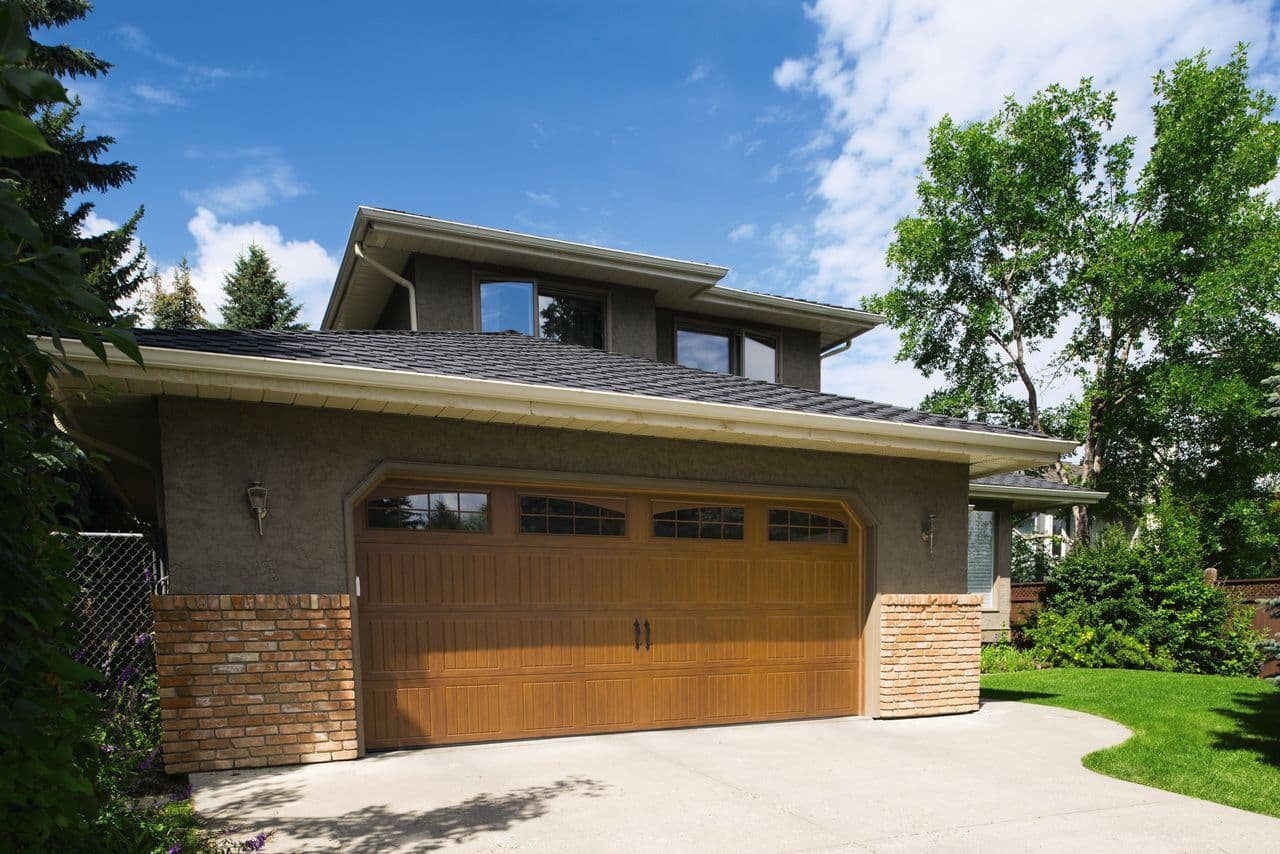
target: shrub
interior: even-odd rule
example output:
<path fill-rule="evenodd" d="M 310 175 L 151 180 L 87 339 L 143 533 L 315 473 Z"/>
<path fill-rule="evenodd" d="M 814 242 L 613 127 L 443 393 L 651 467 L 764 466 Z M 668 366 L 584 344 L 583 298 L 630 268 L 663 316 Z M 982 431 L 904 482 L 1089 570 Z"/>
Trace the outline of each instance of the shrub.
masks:
<path fill-rule="evenodd" d="M 1027 626 L 1024 634 L 1038 654 L 1051 663 L 1087 667 L 1117 667 L 1231 675 L 1255 675 L 1259 665 L 1258 634 L 1250 628 L 1251 613 L 1204 579 L 1204 548 L 1195 515 L 1178 502 L 1164 498 L 1132 544 L 1119 528 L 1106 531 L 1095 545 L 1077 549 L 1060 562 L 1046 584 L 1043 607 Z"/>
<path fill-rule="evenodd" d="M 1040 669 L 1047 666 L 1033 651 L 1021 649 L 1002 636 L 998 642 L 982 646 L 981 654 L 981 672 L 988 673 L 1016 672 Z"/>

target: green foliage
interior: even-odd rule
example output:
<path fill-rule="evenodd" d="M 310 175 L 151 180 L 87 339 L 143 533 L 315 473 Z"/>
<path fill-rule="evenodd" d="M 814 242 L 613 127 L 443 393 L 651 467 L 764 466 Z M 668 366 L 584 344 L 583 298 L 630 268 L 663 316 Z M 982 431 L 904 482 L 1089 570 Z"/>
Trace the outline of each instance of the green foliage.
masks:
<path fill-rule="evenodd" d="M 208 324 L 203 315 L 203 309 L 191 279 L 190 267 L 185 256 L 175 271 L 172 285 L 166 290 L 158 272 L 154 278 L 152 294 L 145 300 L 144 308 L 151 317 L 153 327 L 159 329 L 193 329 L 206 328 Z"/>
<path fill-rule="evenodd" d="M 81 274 L 81 258 L 73 249 L 51 243 L 18 201 L 23 188 L 21 174 L 8 169 L 0 178 L 0 349 L 0 523 L 0 691 L 0 849 L 84 850 L 78 841 L 95 815 L 95 796 L 89 770 L 98 750 L 90 736 L 99 705 L 85 687 L 96 673 L 71 658 L 69 604 L 78 591 L 68 577 L 73 558 L 58 531 L 59 509 L 73 498 L 69 472 L 83 463 L 83 454 L 54 428 L 48 382 L 52 371 L 72 369 L 31 338 L 38 335 L 59 351 L 66 339 L 76 339 L 103 358 L 109 345 L 139 360 L 139 354 L 128 331 L 113 326 L 107 305 L 93 293 Z M 28 67 L 30 47 L 22 5 L 11 1 L 0 6 L 0 124 L 16 133 L 0 134 L 0 157 L 10 164 L 31 151 L 33 123 L 26 117 L 34 100 L 50 101 L 66 97 L 57 81 Z"/>
<path fill-rule="evenodd" d="M 39 226 L 47 241 L 81 251 L 82 272 L 100 298 L 118 315 L 125 303 L 147 280 L 146 251 L 136 244 L 137 230 L 143 211 L 141 207 L 120 225 L 101 234 L 89 236 L 83 233 L 94 204 L 80 199 L 84 194 L 118 188 L 133 180 L 137 167 L 124 162 L 103 160 L 115 140 L 109 136 L 90 136 L 79 122 L 80 102 L 46 94 L 26 99 L 22 112 L 32 119 L 50 147 L 39 153 L 25 152 L 21 159 L 0 158 L 0 165 L 22 177 L 18 199 Z M 68 77 L 96 77 L 106 73 L 112 65 L 88 51 L 63 44 L 47 45 L 36 43 L 24 61 L 21 73 Z M 79 21 L 91 10 L 91 4 L 82 0 L 28 0 L 24 3 L 33 29 L 54 29 Z"/>
<path fill-rule="evenodd" d="M 982 645 L 980 667 L 982 673 L 998 673 L 1015 672 L 1039 669 L 1048 666 L 1033 651 L 1020 649 L 1008 640 L 1007 636 L 1002 636 L 996 643 Z"/>
<path fill-rule="evenodd" d="M 1260 651 L 1266 661 L 1280 661 L 1280 634 L 1274 634 L 1270 637 L 1264 638 L 1260 645 Z M 1280 598 L 1263 601 L 1259 604 L 1266 609 L 1268 614 L 1273 617 L 1280 618 Z M 1280 687 L 1280 675 L 1270 677 L 1268 680 Z"/>
<path fill-rule="evenodd" d="M 1012 539 L 1011 580 L 1016 583 L 1042 581 L 1051 574 L 1057 561 L 1044 549 L 1040 548 L 1015 532 Z"/>
<path fill-rule="evenodd" d="M 887 258 L 899 275 L 894 289 L 869 301 L 902 334 L 900 357 L 947 382 L 926 404 L 956 414 L 1062 434 L 1082 441 L 1082 485 L 1110 492 L 1101 514 L 1134 521 L 1152 495 L 1167 488 L 1198 511 L 1208 558 L 1228 577 L 1274 572 L 1280 547 L 1280 519 L 1267 483 L 1280 469 L 1280 420 L 1268 416 L 1263 381 L 1280 360 L 1280 206 L 1266 193 L 1280 163 L 1280 132 L 1273 95 L 1249 87 L 1247 54 L 1242 46 L 1224 64 L 1213 66 L 1203 52 L 1154 77 L 1153 146 L 1143 169 L 1133 170 L 1133 137 L 1113 133 L 1115 97 L 1085 80 L 1074 90 L 1052 85 L 1023 104 L 1011 100 L 990 120 L 961 126 L 947 117 L 933 129 L 915 214 L 900 221 Z M 1045 382 L 1071 375 L 1084 389 L 1081 398 L 1047 410 L 1040 405 Z M 1088 532 L 1088 510 L 1077 510 L 1077 529 Z"/>
<path fill-rule="evenodd" d="M 224 291 L 228 301 L 221 307 L 225 327 L 234 329 L 304 329 L 307 325 L 295 322 L 301 307 L 289 296 L 285 285 L 278 277 L 265 250 L 257 244 L 251 244 L 245 253 L 238 258 L 233 269 L 224 278 Z"/>
<path fill-rule="evenodd" d="M 1036 653 L 1057 666 L 1114 667 L 1234 675 L 1256 674 L 1259 663 L 1258 635 L 1250 629 L 1251 614 L 1220 589 L 1207 583 L 1204 577 L 1204 552 L 1199 524 L 1186 505 L 1166 497 L 1132 544 L 1119 529 L 1112 528 L 1096 543 L 1073 552 L 1058 565 L 1047 583 L 1043 605 L 1024 632 Z"/>

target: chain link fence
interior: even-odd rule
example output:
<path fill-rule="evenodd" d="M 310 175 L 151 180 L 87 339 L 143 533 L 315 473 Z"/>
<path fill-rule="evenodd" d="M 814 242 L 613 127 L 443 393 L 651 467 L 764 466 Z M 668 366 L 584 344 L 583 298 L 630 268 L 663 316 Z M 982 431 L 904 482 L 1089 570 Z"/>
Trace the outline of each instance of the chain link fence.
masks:
<path fill-rule="evenodd" d="M 167 592 L 167 576 L 153 540 L 143 533 L 87 532 L 70 538 L 77 557 L 73 575 L 81 590 L 75 608 L 81 660 L 114 680 L 126 672 L 151 672 L 154 668 L 153 646 L 150 636 L 153 630 L 150 594 Z"/>

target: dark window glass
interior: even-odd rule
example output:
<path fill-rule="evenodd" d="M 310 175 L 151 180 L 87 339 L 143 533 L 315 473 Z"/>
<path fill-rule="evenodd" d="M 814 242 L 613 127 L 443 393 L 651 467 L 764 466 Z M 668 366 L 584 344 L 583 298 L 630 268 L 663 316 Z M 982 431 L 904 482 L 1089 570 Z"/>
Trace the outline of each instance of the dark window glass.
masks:
<path fill-rule="evenodd" d="M 370 500 L 366 503 L 367 513 L 366 519 L 368 528 L 387 529 L 475 532 L 486 532 L 489 528 L 488 495 L 483 493 L 453 492 L 431 492 L 404 495 Z"/>
<path fill-rule="evenodd" d="M 745 508 L 739 506 L 708 505 L 708 506 L 678 508 L 656 512 L 652 516 L 653 535 L 658 538 L 733 540 L 743 540 Z"/>
<path fill-rule="evenodd" d="M 726 334 L 681 329 L 677 331 L 676 346 L 676 361 L 683 366 L 724 373 L 732 373 L 730 336 Z"/>
<path fill-rule="evenodd" d="M 538 297 L 538 315 L 540 334 L 544 337 L 567 343 L 600 349 L 604 349 L 604 307 L 601 299 L 571 294 L 540 293 Z"/>
<path fill-rule="evenodd" d="M 625 514 L 621 511 L 607 506 L 568 499 L 540 496 L 521 496 L 519 500 L 520 515 L 519 530 L 524 533 L 571 534 L 586 536 L 625 536 Z"/>
<path fill-rule="evenodd" d="M 847 523 L 841 519 L 808 512 L 778 508 L 769 508 L 767 536 L 771 542 L 793 542 L 835 544 L 844 544 L 848 542 L 848 530 Z"/>
<path fill-rule="evenodd" d="M 742 356 L 742 375 L 749 378 L 771 382 L 777 382 L 777 351 L 776 344 L 772 339 L 746 334 L 743 339 Z"/>
<path fill-rule="evenodd" d="M 505 281 L 489 281 L 480 283 L 480 298 L 481 330 L 485 332 L 503 332 L 512 331 L 527 335 L 534 335 L 533 302 L 534 286 L 532 282 Z"/>

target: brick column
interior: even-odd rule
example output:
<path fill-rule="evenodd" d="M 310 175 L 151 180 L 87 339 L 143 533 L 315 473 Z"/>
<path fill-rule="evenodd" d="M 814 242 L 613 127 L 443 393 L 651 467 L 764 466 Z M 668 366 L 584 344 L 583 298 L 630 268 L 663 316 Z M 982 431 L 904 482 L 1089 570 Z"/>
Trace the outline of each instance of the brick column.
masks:
<path fill-rule="evenodd" d="M 880 664 L 879 713 L 881 717 L 910 717 L 972 712 L 978 708 L 981 636 L 981 596 L 976 594 L 883 594 L 880 605 Z"/>
<path fill-rule="evenodd" d="M 155 642 L 163 731 L 163 754 L 167 771 L 177 773 L 348 759 L 357 755 L 351 616 L 347 595 L 259 595 L 169 595 L 152 597 L 156 636 Z"/>

